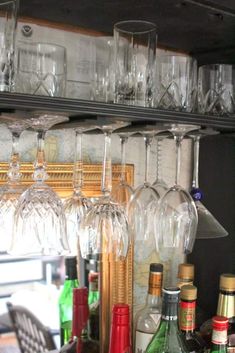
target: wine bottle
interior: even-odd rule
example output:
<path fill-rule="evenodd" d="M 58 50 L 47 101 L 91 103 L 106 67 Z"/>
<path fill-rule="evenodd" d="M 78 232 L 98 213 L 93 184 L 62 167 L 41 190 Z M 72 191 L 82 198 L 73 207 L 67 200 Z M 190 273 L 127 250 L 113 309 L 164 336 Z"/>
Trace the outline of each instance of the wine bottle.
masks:
<path fill-rule="evenodd" d="M 178 326 L 178 309 L 179 297 L 180 289 L 178 288 L 171 287 L 167 288 L 163 288 L 163 292 L 162 313 L 160 325 L 157 330 L 155 334 L 149 344 L 146 350 L 146 353 L 187 353 L 189 352 L 185 344 Z"/>
<path fill-rule="evenodd" d="M 204 351 L 206 345 L 205 343 L 199 334 L 195 332 L 195 313 L 196 309 L 197 289 L 194 285 L 185 285 L 181 287 L 180 298 L 180 304 L 179 317 L 180 329 L 183 335 L 184 340 L 189 352 L 196 352 L 200 353 Z"/>
<path fill-rule="evenodd" d="M 194 275 L 194 265 L 192 264 L 187 263 L 183 263 L 178 265 L 178 280 L 177 285 L 180 289 L 183 285 L 193 285 Z"/>
<path fill-rule="evenodd" d="M 226 353 L 227 351 L 227 340 L 228 320 L 226 317 L 222 316 L 216 316 L 212 318 L 212 329 L 213 329 L 212 333 L 212 337 L 210 353 Z"/>
<path fill-rule="evenodd" d="M 99 290 L 98 286 L 99 274 L 96 272 L 90 272 L 88 277 L 89 285 L 88 303 L 89 306 L 98 301 L 99 299 Z"/>
<path fill-rule="evenodd" d="M 163 265 L 159 263 L 150 263 L 149 279 L 148 292 L 146 303 L 144 307 L 137 312 L 135 320 L 135 353 L 145 353 L 147 347 L 149 343 L 157 329 L 161 318 L 162 300 L 161 295 L 162 289 Z"/>
<path fill-rule="evenodd" d="M 59 305 L 60 327 L 60 340 L 61 346 L 68 342 L 71 337 L 72 323 L 72 319 L 73 297 L 73 289 L 78 287 L 79 283 L 77 277 L 77 264 L 76 257 L 69 257 L 65 259 L 65 266 L 66 276 L 62 292 L 59 299 Z"/>
<path fill-rule="evenodd" d="M 229 325 L 228 330 L 228 345 L 227 349 L 229 353 L 234 353 L 235 351 L 235 274 L 221 274 L 220 279 L 220 286 L 218 304 L 217 311 L 217 315 L 222 316 L 224 316 L 228 318 Z"/>
<path fill-rule="evenodd" d="M 88 320 L 89 316 L 88 295 L 88 289 L 85 287 L 81 288 L 75 288 L 73 291 L 73 309 L 72 332 L 72 336 L 69 342 L 61 348 L 60 353 L 99 353 L 99 344 L 95 341 L 91 340 L 88 334 Z"/>
<path fill-rule="evenodd" d="M 109 353 L 132 353 L 131 343 L 130 326 L 130 319 L 129 306 L 126 304 L 116 304 L 113 306 L 112 313 L 112 321 L 110 335 Z"/>
<path fill-rule="evenodd" d="M 88 277 L 89 283 L 89 290 L 88 301 L 90 313 L 89 322 L 89 333 L 90 337 L 94 340 L 99 341 L 99 310 L 100 308 L 99 291 L 98 283 L 99 279 L 99 274 L 95 272 L 90 272 Z"/>

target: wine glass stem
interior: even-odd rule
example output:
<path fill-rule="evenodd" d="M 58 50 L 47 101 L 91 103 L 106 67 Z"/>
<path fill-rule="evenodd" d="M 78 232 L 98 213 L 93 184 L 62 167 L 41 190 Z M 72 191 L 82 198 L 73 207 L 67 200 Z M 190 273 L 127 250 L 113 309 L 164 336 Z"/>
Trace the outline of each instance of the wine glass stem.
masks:
<path fill-rule="evenodd" d="M 194 136 L 193 140 L 194 142 L 194 163 L 193 176 L 192 187 L 197 188 L 199 188 L 199 150 L 200 140 L 200 136 Z"/>
<path fill-rule="evenodd" d="M 83 184 L 83 169 L 82 150 L 82 133 L 80 130 L 76 130 L 75 133 L 75 156 L 74 160 L 73 177 L 73 187 L 75 194 L 76 194 L 80 195 Z"/>
<path fill-rule="evenodd" d="M 128 138 L 129 137 L 120 137 L 121 143 L 121 183 L 124 183 L 125 181 L 126 162 L 126 145 Z"/>
<path fill-rule="evenodd" d="M 175 185 L 178 185 L 179 181 L 180 172 L 181 160 L 181 144 L 183 137 L 183 136 L 178 135 L 174 136 L 174 137 L 176 144 L 176 166 L 175 181 Z"/>
<path fill-rule="evenodd" d="M 145 174 L 144 183 L 147 183 L 148 179 L 149 171 L 149 165 L 150 149 L 152 141 L 153 138 L 148 136 L 144 136 L 145 146 Z"/>
<path fill-rule="evenodd" d="M 161 168 L 160 163 L 161 165 L 161 156 L 162 158 L 161 154 L 162 150 L 161 152 L 161 144 L 162 138 L 160 137 L 156 137 L 156 142 L 157 146 L 156 151 L 157 151 L 156 158 L 156 182 L 160 182 L 158 181 L 161 180 L 160 170 Z"/>
<path fill-rule="evenodd" d="M 112 171 L 111 152 L 111 131 L 104 131 L 105 139 L 104 150 L 103 165 L 102 184 L 102 192 L 105 197 L 109 197 L 112 189 Z"/>
<path fill-rule="evenodd" d="M 8 174 L 7 172 L 9 182 L 16 183 L 20 181 L 21 174 L 20 171 L 20 161 L 19 154 L 18 150 L 19 140 L 21 133 L 12 131 L 12 151 L 10 160 Z"/>
<path fill-rule="evenodd" d="M 46 167 L 47 165 L 45 159 L 45 153 L 44 149 L 45 137 L 46 132 L 44 131 L 38 131 L 37 134 L 37 155 L 36 160 L 34 164 L 34 168 L 33 179 L 37 182 L 41 182 L 45 181 L 48 177 L 47 173 L 46 172 Z"/>

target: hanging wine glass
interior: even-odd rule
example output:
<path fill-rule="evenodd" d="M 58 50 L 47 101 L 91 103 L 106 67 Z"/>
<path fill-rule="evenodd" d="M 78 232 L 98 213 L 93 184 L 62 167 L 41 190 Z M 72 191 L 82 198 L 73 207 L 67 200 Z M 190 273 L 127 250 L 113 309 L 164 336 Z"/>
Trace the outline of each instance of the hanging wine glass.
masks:
<path fill-rule="evenodd" d="M 82 257 L 88 259 L 92 258 L 99 259 L 101 254 L 112 254 L 113 258 L 117 260 L 123 259 L 126 257 L 129 245 L 129 238 L 127 217 L 124 207 L 111 200 L 112 178 L 111 147 L 111 133 L 116 129 L 128 125 L 128 123 L 116 121 L 115 123 L 111 123 L 110 119 L 104 120 L 105 119 L 98 121 L 99 128 L 103 131 L 105 139 L 103 164 L 102 185 L 102 190 L 103 196 L 90 208 L 81 224 L 79 237 L 80 249 Z"/>
<path fill-rule="evenodd" d="M 201 137 L 208 135 L 217 134 L 217 132 L 211 129 L 204 129 L 206 130 L 201 130 L 190 133 L 189 136 L 192 137 L 194 144 L 194 162 L 193 179 L 192 184 L 191 195 L 194 199 L 198 215 L 198 223 L 196 235 L 196 239 L 203 239 L 218 238 L 227 236 L 228 232 L 224 228 L 207 209 L 201 202 L 203 195 L 202 191 L 199 187 L 199 180 L 198 176 L 199 172 L 199 151 L 200 141 Z"/>
<path fill-rule="evenodd" d="M 183 188 L 179 185 L 179 181 L 181 148 L 181 143 L 186 133 L 193 130 L 198 129 L 198 127 L 191 125 L 173 124 L 169 129 L 173 135 L 176 143 L 176 168 L 175 185 L 169 189 L 161 199 L 159 204 L 158 213 L 158 217 L 155 217 L 156 244 L 161 261 L 173 260 L 172 259 L 177 251 L 183 254 L 188 254 L 192 251 L 196 234 L 198 220 L 196 206 L 190 194 Z"/>
<path fill-rule="evenodd" d="M 54 125 L 69 119 L 67 117 L 45 112 L 35 112 L 29 120 L 32 128 L 37 131 L 38 146 L 37 147 L 37 156 L 34 165 L 34 169 L 33 178 L 35 182 L 21 195 L 15 212 L 13 238 L 10 250 L 10 254 L 23 255 L 56 255 L 63 254 L 68 248 L 66 229 L 66 221 L 61 200 L 57 195 L 45 182 L 48 177 L 46 170 L 46 164 L 44 152 L 44 143 L 46 131 Z"/>
<path fill-rule="evenodd" d="M 153 126 L 148 128 L 144 128 L 141 134 L 143 137 L 145 145 L 145 170 L 144 183 L 139 186 L 135 191 L 130 201 L 128 208 L 128 217 L 130 230 L 132 235 L 135 240 L 135 248 L 139 250 L 135 254 L 135 261 L 143 261 L 145 252 L 145 247 L 148 246 L 149 248 L 154 247 L 154 240 L 153 215 L 158 207 L 158 202 L 160 197 L 156 189 L 152 187 L 148 180 L 149 168 L 149 164 L 150 150 L 153 139 L 156 134 L 161 132 L 164 128 L 161 126 Z"/>
<path fill-rule="evenodd" d="M 162 178 L 161 179 L 160 173 L 161 155 L 161 141 L 168 136 L 165 135 L 167 134 L 160 135 L 162 134 L 159 134 L 155 137 L 157 145 L 157 149 L 156 158 L 157 158 L 156 163 L 157 168 L 156 175 L 156 179 L 152 185 L 153 189 L 154 187 L 158 193 L 160 197 L 162 197 L 168 189 L 168 187 L 167 185 Z"/>
<path fill-rule="evenodd" d="M 84 126 L 80 126 L 75 129 L 75 153 L 73 173 L 73 195 L 65 200 L 63 205 L 66 218 L 67 226 L 67 233 L 70 253 L 77 255 L 77 248 L 78 236 L 81 222 L 85 215 L 87 211 L 92 205 L 91 201 L 83 195 L 82 191 L 83 183 L 83 169 L 82 146 L 83 132 L 96 128 L 91 126 L 90 127 L 86 126 L 84 122 Z"/>
<path fill-rule="evenodd" d="M 112 190 L 112 194 L 111 195 L 113 200 L 127 208 L 127 206 L 133 193 L 133 189 L 126 181 L 126 146 L 129 136 L 133 133 L 129 132 L 124 132 L 119 134 L 121 145 L 121 176 L 119 184 L 115 186 Z"/>
<path fill-rule="evenodd" d="M 8 252 L 12 239 L 14 219 L 14 214 L 18 200 L 21 195 L 25 189 L 21 182 L 20 163 L 20 157 L 18 149 L 20 134 L 29 127 L 29 122 L 25 119 L 20 119 L 20 115 L 12 113 L 14 114 L 3 114 L 0 121 L 6 125 L 11 133 L 12 137 L 12 150 L 9 165 L 9 169 L 7 173 L 8 180 L 1 190 L 0 199 L 0 225 L 1 233 L 0 248 L 0 252 Z"/>

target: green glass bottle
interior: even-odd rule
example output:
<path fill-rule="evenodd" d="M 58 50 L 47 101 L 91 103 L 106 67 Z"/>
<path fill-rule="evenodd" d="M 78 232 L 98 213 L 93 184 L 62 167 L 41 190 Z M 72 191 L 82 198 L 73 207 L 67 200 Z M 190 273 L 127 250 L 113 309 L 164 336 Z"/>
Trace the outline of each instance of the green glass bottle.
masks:
<path fill-rule="evenodd" d="M 89 289 L 88 302 L 90 314 L 89 321 L 89 332 L 90 338 L 96 341 L 99 341 L 99 318 L 100 302 L 99 297 L 100 299 L 99 292 L 99 273 L 95 272 L 90 272 L 88 277 L 89 283 Z"/>
<path fill-rule="evenodd" d="M 155 334 L 149 344 L 146 350 L 146 353 L 188 353 L 188 351 L 184 344 L 181 333 L 178 326 L 178 308 L 180 288 L 171 287 L 163 289 L 162 315 L 160 325 L 157 330 Z"/>
<path fill-rule="evenodd" d="M 212 333 L 212 337 L 210 353 L 227 353 L 227 345 L 228 337 L 227 339 L 228 324 L 228 320 L 226 317 L 222 316 L 216 316 L 212 318 L 212 329 L 213 329 Z"/>
<path fill-rule="evenodd" d="M 59 299 L 59 304 L 60 326 L 60 336 L 61 346 L 67 343 L 71 337 L 72 323 L 72 319 L 73 297 L 73 289 L 78 288 L 79 284 L 77 276 L 77 264 L 76 257 L 69 257 L 65 259 L 66 278 L 65 280 L 62 292 Z"/>

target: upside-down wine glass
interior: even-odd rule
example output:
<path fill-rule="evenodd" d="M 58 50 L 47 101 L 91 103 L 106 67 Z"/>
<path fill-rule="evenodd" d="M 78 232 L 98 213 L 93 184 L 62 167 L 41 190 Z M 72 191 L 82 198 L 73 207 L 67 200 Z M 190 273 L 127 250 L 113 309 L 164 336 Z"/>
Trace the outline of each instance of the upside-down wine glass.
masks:
<path fill-rule="evenodd" d="M 164 134 L 165 135 L 158 134 L 155 138 L 156 140 L 157 148 L 156 159 L 157 157 L 156 165 L 157 169 L 156 174 L 156 180 L 153 182 L 152 187 L 155 188 L 158 193 L 160 197 L 162 197 L 168 189 L 168 187 L 164 180 L 161 178 L 159 170 L 160 169 L 161 159 L 161 141 L 166 137 L 168 137 Z"/>
<path fill-rule="evenodd" d="M 145 257 L 145 252 L 146 246 L 149 248 L 154 248 L 154 234 L 153 221 L 152 217 L 155 209 L 157 209 L 160 196 L 159 195 L 155 188 L 154 189 L 148 181 L 149 167 L 150 150 L 153 139 L 156 134 L 164 130 L 161 126 L 151 126 L 140 133 L 143 137 L 145 145 L 145 168 L 144 183 L 139 186 L 135 191 L 130 201 L 128 209 L 128 213 L 129 225 L 132 236 L 135 240 L 135 260 L 140 263 Z"/>
<path fill-rule="evenodd" d="M 66 230 L 66 221 L 61 200 L 53 190 L 45 182 L 48 177 L 46 170 L 46 164 L 44 152 L 44 143 L 46 131 L 54 125 L 68 120 L 68 117 L 46 112 L 35 112 L 29 120 L 32 128 L 37 131 L 37 139 L 38 143 L 36 160 L 34 164 L 34 169 L 33 178 L 35 182 L 21 195 L 15 212 L 13 238 L 10 250 L 10 254 L 23 255 L 60 255 L 68 252 L 68 246 Z"/>
<path fill-rule="evenodd" d="M 192 184 L 191 195 L 194 199 L 198 215 L 198 223 L 196 235 L 196 239 L 207 239 L 224 237 L 228 235 L 228 232 L 224 228 L 200 201 L 203 199 L 203 194 L 199 186 L 199 151 L 200 141 L 201 137 L 203 137 L 207 135 L 216 134 L 215 130 L 208 129 L 204 129 L 206 130 L 201 130 L 193 132 L 188 135 L 193 138 L 194 146 L 194 162 L 193 179 Z"/>
<path fill-rule="evenodd" d="M 127 254 L 130 240 L 129 237 L 127 217 L 124 207 L 111 200 L 112 180 L 111 146 L 111 133 L 116 129 L 128 125 L 127 123 L 117 121 L 116 123 L 111 123 L 101 120 L 97 124 L 104 134 L 105 139 L 102 180 L 102 192 L 103 196 L 95 203 L 87 213 L 81 224 L 79 238 L 80 248 L 82 257 L 86 259 L 94 258 L 98 260 L 102 254 L 112 254 L 113 258 L 117 260 L 125 259 Z"/>
<path fill-rule="evenodd" d="M 178 255 L 175 254 L 188 254 L 192 251 L 196 234 L 198 220 L 196 206 L 190 194 L 183 188 L 179 184 L 180 163 L 181 151 L 181 143 L 186 133 L 187 133 L 198 128 L 198 126 L 178 124 L 172 124 L 169 130 L 173 134 L 176 144 L 176 166 L 175 185 L 169 189 L 161 199 L 159 203 L 159 207 L 157 211 L 157 217 L 154 218 L 155 222 L 155 228 L 156 246 L 159 253 L 159 256 L 162 261 L 171 261 L 172 267 L 169 276 L 169 281 L 177 277 L 175 272 L 177 266 L 173 264 Z"/>
<path fill-rule="evenodd" d="M 129 202 L 131 197 L 133 194 L 133 188 L 127 183 L 125 174 L 126 170 L 126 145 L 129 137 L 131 133 L 129 132 L 124 132 L 119 134 L 121 145 L 121 176 L 120 181 L 116 186 L 112 188 L 112 193 L 111 195 L 113 200 L 127 208 Z"/>
<path fill-rule="evenodd" d="M 14 214 L 18 200 L 20 196 L 23 192 L 25 188 L 21 183 L 20 162 L 20 157 L 18 149 L 19 141 L 21 133 L 29 127 L 29 122 L 25 119 L 20 119 L 17 114 L 11 114 L 6 115 L 1 115 L 0 121 L 4 123 L 8 128 L 11 133 L 12 137 L 12 150 L 9 165 L 9 169 L 7 173 L 8 179 L 6 183 L 2 188 L 0 196 L 0 227 L 1 231 L 0 252 L 8 252 L 12 239 L 13 234 Z"/>
<path fill-rule="evenodd" d="M 80 126 L 75 129 L 75 152 L 73 172 L 73 193 L 70 197 L 65 200 L 63 205 L 67 224 L 67 234 L 70 251 L 70 255 L 71 254 L 77 255 L 77 246 L 79 230 L 81 222 L 85 215 L 87 211 L 92 205 L 91 201 L 83 195 L 82 191 L 83 183 L 83 165 L 82 148 L 83 132 L 87 131 L 92 129 L 92 127 L 88 128 L 87 126 L 85 127 Z"/>

